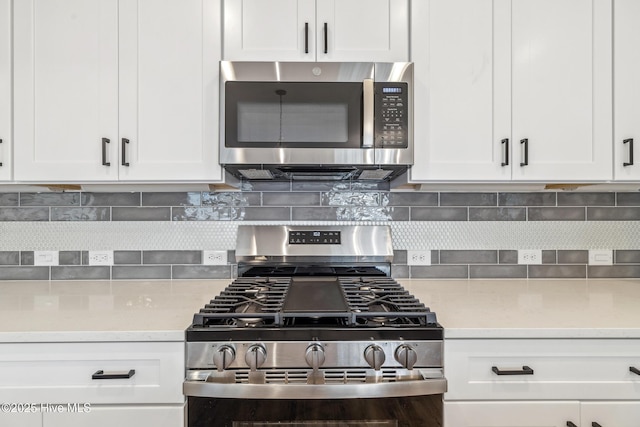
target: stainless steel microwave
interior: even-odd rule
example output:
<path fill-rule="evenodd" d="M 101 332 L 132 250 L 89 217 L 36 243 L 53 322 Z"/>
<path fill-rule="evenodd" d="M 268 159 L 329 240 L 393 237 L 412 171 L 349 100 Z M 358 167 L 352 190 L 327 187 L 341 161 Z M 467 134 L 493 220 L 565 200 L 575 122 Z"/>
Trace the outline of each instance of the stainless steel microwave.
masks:
<path fill-rule="evenodd" d="M 232 174 L 244 179 L 361 179 L 384 180 L 391 179 L 407 170 L 413 163 L 413 63 L 228 62 L 222 61 L 221 66 L 220 162 Z"/>

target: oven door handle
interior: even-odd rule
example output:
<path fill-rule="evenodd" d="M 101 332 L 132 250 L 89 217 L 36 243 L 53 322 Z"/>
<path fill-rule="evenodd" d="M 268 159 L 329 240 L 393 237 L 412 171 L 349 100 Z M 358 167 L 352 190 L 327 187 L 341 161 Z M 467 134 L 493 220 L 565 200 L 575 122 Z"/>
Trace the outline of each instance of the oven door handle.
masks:
<path fill-rule="evenodd" d="M 363 134 L 362 147 L 366 148 L 370 148 L 374 147 L 374 87 L 374 81 L 371 79 L 365 79 L 363 82 Z"/>
<path fill-rule="evenodd" d="M 401 397 L 442 394 L 447 391 L 447 380 L 443 378 L 428 378 L 430 379 L 379 383 L 335 384 L 245 384 L 230 384 L 188 380 L 183 382 L 183 392 L 185 396 L 194 397 L 253 399 L 341 399 Z"/>

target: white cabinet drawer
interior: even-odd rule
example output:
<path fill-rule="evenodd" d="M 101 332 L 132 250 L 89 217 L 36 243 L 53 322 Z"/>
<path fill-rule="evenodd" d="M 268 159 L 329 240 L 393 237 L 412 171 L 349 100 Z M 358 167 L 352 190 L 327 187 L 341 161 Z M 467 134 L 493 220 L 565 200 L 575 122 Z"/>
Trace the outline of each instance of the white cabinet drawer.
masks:
<path fill-rule="evenodd" d="M 94 407 L 88 412 L 80 413 L 67 412 L 59 413 L 43 413 L 43 427 L 111 427 L 115 426 L 122 427 L 139 427 L 143 426 L 164 427 L 182 427 L 184 423 L 184 404 L 180 405 L 144 406 Z"/>
<path fill-rule="evenodd" d="M 640 375 L 630 371 L 630 367 L 640 369 L 640 340 L 587 339 L 565 340 L 508 339 L 496 340 L 445 340 L 445 372 L 448 382 L 448 391 L 445 395 L 445 400 L 466 400 L 481 399 L 485 400 L 560 399 L 580 400 L 585 399 L 640 399 Z M 499 375 L 494 372 L 494 367 L 501 372 L 507 370 L 524 371 L 517 375 Z M 529 367 L 534 374 L 525 374 L 523 367 Z"/>
<path fill-rule="evenodd" d="M 0 345 L 0 401 L 22 403 L 88 403 L 92 404 L 145 403 L 183 403 L 182 384 L 184 376 L 184 342 L 97 342 L 92 343 L 9 343 Z M 92 374 L 102 370 L 105 374 L 126 373 L 132 370 L 136 371 L 130 378 L 114 379 L 92 379 Z"/>

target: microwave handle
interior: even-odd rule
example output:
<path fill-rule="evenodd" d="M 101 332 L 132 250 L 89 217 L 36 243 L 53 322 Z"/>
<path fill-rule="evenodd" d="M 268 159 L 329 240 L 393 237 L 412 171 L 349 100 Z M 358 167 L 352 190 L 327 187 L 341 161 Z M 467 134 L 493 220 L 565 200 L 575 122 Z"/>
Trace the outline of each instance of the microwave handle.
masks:
<path fill-rule="evenodd" d="M 363 136 L 362 147 L 374 147 L 374 81 L 371 79 L 365 79 L 363 82 Z"/>

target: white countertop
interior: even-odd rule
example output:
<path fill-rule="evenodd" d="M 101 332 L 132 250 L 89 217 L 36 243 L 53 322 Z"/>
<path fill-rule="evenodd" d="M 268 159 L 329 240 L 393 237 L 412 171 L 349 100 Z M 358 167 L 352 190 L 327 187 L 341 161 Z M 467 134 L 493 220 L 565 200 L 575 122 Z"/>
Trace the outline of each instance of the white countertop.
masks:
<path fill-rule="evenodd" d="M 640 280 L 420 280 L 398 279 L 403 285 L 436 313 L 439 321 L 445 328 L 445 337 L 449 339 L 468 338 L 640 338 Z M 224 288 L 230 279 L 194 281 L 98 281 L 82 282 L 30 281 L 0 282 L 0 342 L 105 341 L 182 341 L 195 312 Z"/>

